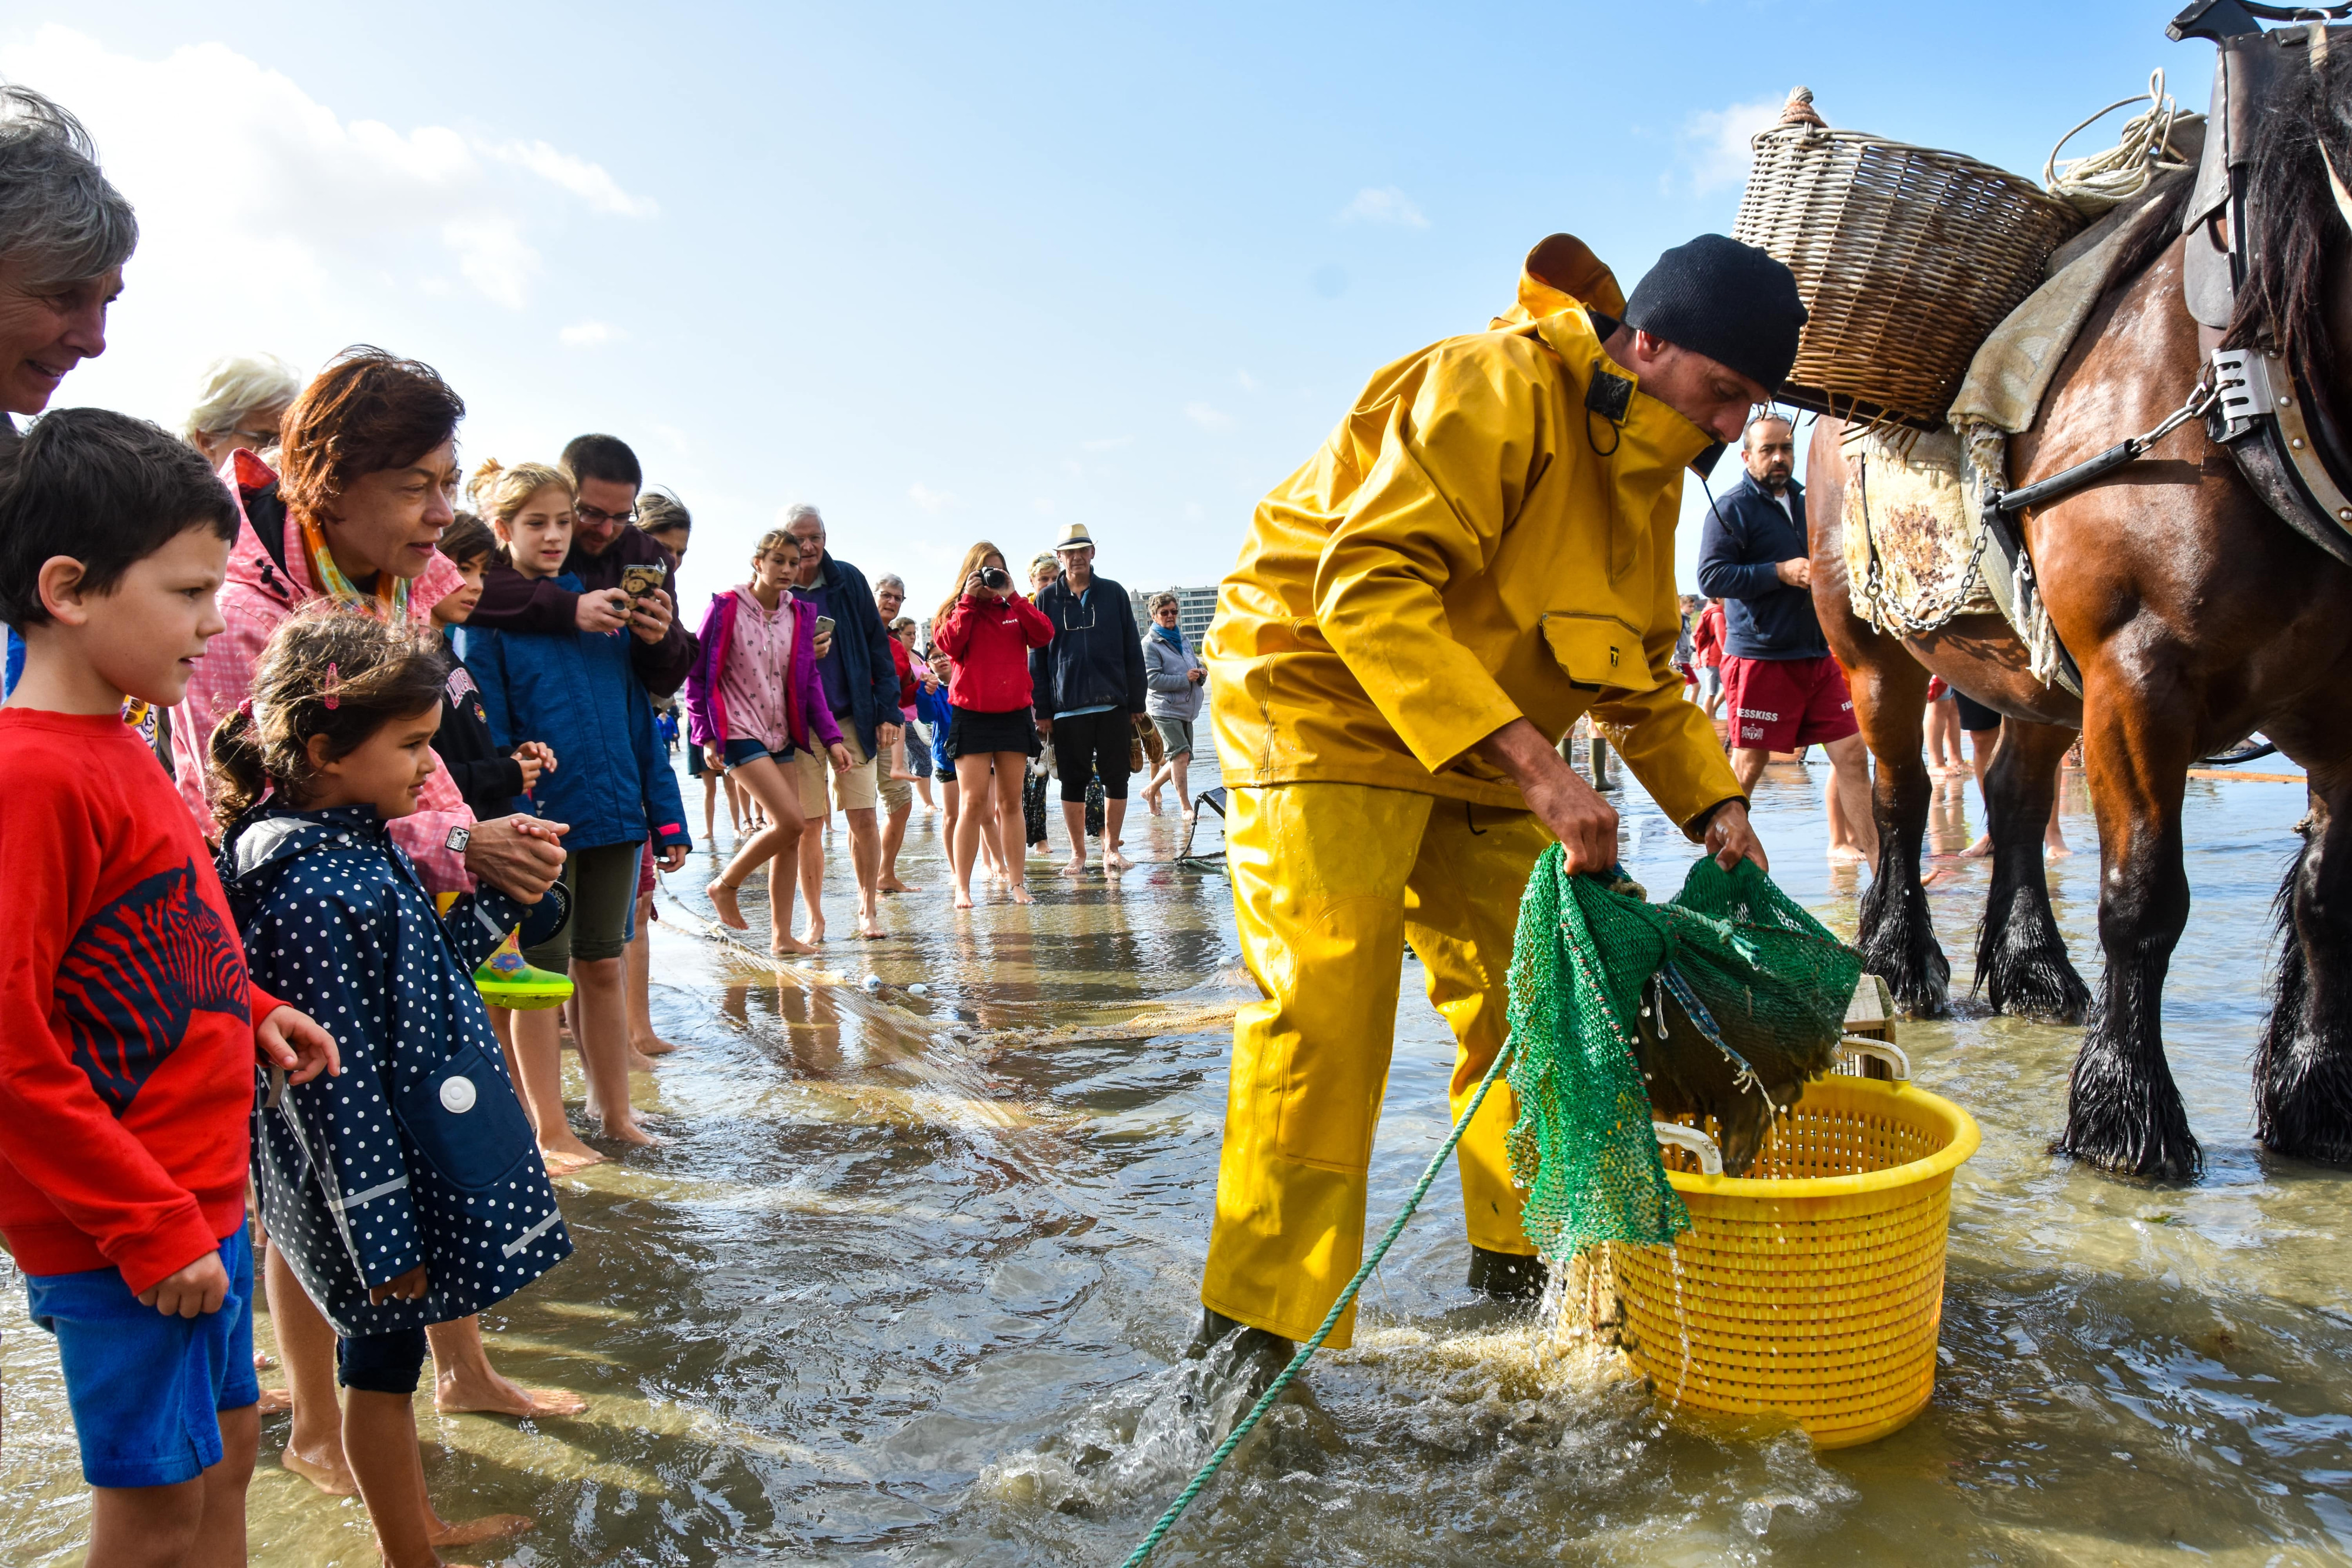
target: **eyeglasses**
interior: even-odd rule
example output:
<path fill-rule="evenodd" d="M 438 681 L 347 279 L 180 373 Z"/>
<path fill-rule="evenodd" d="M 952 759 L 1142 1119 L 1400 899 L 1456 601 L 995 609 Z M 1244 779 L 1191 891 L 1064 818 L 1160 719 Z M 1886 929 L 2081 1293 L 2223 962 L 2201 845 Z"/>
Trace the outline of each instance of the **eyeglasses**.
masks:
<path fill-rule="evenodd" d="M 1097 623 L 1097 610 L 1089 598 L 1082 601 L 1075 597 L 1062 607 L 1061 630 L 1071 632 L 1094 629 Z M 1074 619 L 1074 614 L 1082 610 L 1086 617 L 1083 622 Z"/>
<path fill-rule="evenodd" d="M 634 508 L 616 513 L 583 504 L 575 504 L 573 511 L 578 521 L 596 526 L 606 524 L 625 525 L 633 522 L 636 515 Z"/>

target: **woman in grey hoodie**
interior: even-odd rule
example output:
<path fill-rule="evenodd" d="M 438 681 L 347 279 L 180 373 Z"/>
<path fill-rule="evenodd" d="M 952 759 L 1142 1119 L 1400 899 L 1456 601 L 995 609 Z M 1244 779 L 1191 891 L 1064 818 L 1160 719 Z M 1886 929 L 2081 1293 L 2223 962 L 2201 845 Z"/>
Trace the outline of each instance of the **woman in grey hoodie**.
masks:
<path fill-rule="evenodd" d="M 1206 671 L 1196 651 L 1188 645 L 1179 626 L 1179 601 L 1173 593 L 1161 591 L 1149 601 L 1152 623 L 1141 637 L 1147 688 L 1147 713 L 1162 740 L 1166 758 L 1140 792 L 1152 812 L 1159 812 L 1160 788 L 1173 780 L 1183 821 L 1191 821 L 1195 814 L 1187 785 L 1193 727 L 1202 706 Z"/>

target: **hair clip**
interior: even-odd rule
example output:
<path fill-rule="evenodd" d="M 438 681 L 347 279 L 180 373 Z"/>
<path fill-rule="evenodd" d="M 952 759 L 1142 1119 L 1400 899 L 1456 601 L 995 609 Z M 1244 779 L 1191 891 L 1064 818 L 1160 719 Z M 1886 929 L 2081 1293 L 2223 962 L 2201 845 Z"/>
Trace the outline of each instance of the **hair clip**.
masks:
<path fill-rule="evenodd" d="M 340 700 L 338 693 L 340 682 L 338 667 L 334 662 L 329 662 L 322 690 L 323 706 L 331 711 L 338 708 Z"/>
<path fill-rule="evenodd" d="M 251 696 L 247 695 L 237 703 L 237 712 L 249 722 L 254 716 L 254 706 Z"/>

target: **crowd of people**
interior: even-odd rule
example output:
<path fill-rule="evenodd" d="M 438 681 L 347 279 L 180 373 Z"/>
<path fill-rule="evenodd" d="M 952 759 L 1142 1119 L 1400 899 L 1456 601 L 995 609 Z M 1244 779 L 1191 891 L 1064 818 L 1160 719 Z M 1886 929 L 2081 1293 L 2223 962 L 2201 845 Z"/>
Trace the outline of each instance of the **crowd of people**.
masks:
<path fill-rule="evenodd" d="M 431 366 L 373 347 L 351 348 L 310 379 L 266 355 L 220 361 L 178 434 L 110 410 L 47 407 L 65 374 L 97 354 L 138 226 L 71 115 L 26 89 L 0 88 L 0 616 L 11 628 L 5 731 L 15 767 L 0 812 L 0 969 L 20 1020 L 0 1074 L 0 1235 L 26 1277 L 36 1321 L 58 1338 L 92 1500 L 91 1564 L 240 1562 L 261 1401 L 252 1330 L 257 1281 L 286 1374 L 287 1469 L 365 1503 L 387 1562 L 406 1566 L 520 1521 L 443 1521 L 426 1498 L 411 1413 L 429 1354 L 439 1408 L 576 1414 L 577 1396 L 519 1387 L 489 1365 L 478 1315 L 558 1265 L 572 1249 L 550 1178 L 654 1141 L 632 1108 L 629 1075 L 668 1049 L 651 1020 L 646 930 L 657 881 L 694 846 L 672 744 L 703 784 L 706 839 L 724 792 L 736 841 L 707 891 L 721 923 L 746 927 L 739 890 L 766 866 L 772 951 L 807 954 L 826 939 L 827 829 L 841 815 L 861 938 L 880 937 L 915 798 L 944 809 L 959 909 L 990 885 L 1025 904 L 1024 863 L 1047 843 L 1042 789 L 1058 775 L 1072 877 L 1088 872 L 1090 811 L 1102 868 L 1118 873 L 1130 773 L 1192 810 L 1187 771 L 1204 672 L 1163 595 L 1147 636 L 1084 526 L 1066 528 L 1021 591 L 994 545 L 976 543 L 923 638 L 899 575 L 868 576 L 831 551 L 819 508 L 793 505 L 691 628 L 677 608 L 694 518 L 615 435 L 582 434 L 549 461 L 459 463 L 463 399 Z M 582 1063 L 580 1125 L 564 1095 L 567 1044 Z"/>

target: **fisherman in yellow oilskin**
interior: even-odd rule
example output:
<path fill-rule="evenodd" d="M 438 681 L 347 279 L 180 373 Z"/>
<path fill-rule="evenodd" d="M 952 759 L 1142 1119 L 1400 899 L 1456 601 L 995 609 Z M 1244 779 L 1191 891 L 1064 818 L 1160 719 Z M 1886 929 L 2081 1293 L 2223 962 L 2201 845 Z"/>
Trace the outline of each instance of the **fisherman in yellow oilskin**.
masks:
<path fill-rule="evenodd" d="M 1726 863 L 1766 860 L 1713 727 L 1670 667 L 1679 629 L 1674 538 L 1685 468 L 1713 459 L 1787 377 L 1806 315 L 1789 270 L 1763 252 L 1711 234 L 1667 252 L 1626 301 L 1610 271 L 1575 237 L 1559 235 L 1529 254 L 1515 309 L 1484 332 L 1441 340 L 1379 371 L 1322 449 L 1261 503 L 1205 642 L 1216 738 L 1229 790 L 1228 861 L 1244 957 L 1264 997 L 1238 1014 L 1201 1331 L 1191 1353 L 1264 1383 L 1319 1324 L 1362 1258 L 1368 1164 L 1390 1061 L 1403 949 L 1410 943 L 1459 1048 L 1450 1094 L 1457 1117 L 1505 1040 L 1507 971 L 1521 891 L 1542 848 L 1557 838 L 1571 872 L 1616 863 L 1618 813 L 1564 762 L 1557 744 L 1589 710 L 1661 809 Z M 1522 1229 L 1504 1147 L 1515 1111 L 1501 1089 L 1491 1094 L 1458 1147 L 1475 1286 L 1507 1298 L 1538 1293 L 1544 1271 Z M 1353 1306 L 1327 1343 L 1350 1343 Z"/>

